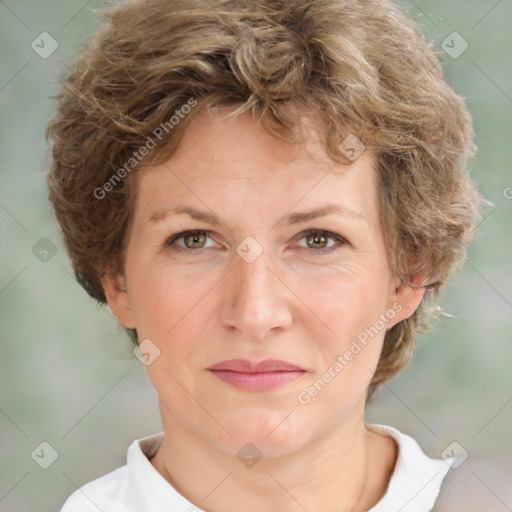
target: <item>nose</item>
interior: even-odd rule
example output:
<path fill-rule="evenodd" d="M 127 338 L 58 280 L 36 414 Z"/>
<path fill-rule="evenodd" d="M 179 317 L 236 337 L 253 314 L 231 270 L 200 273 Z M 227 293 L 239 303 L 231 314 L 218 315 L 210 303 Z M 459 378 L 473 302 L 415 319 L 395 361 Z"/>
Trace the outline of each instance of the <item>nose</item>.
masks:
<path fill-rule="evenodd" d="M 261 341 L 278 332 L 287 328 L 292 324 L 293 318 L 290 308 L 293 294 L 287 286 L 284 279 L 275 268 L 267 255 L 264 251 L 255 261 L 249 263 L 236 254 L 234 266 L 227 276 L 226 291 L 222 306 L 221 321 L 226 329 L 239 331 L 238 334 L 254 341 Z"/>

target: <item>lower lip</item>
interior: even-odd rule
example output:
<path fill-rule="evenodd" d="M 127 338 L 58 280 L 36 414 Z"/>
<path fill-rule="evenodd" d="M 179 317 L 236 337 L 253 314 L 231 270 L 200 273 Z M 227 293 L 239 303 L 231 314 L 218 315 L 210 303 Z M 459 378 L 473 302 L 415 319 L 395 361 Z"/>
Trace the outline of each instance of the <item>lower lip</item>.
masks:
<path fill-rule="evenodd" d="M 255 373 L 246 373 L 227 370 L 210 370 L 210 372 L 223 381 L 239 389 L 250 391 L 265 391 L 277 388 L 296 380 L 306 372 L 301 370 L 295 371 L 278 371 Z"/>

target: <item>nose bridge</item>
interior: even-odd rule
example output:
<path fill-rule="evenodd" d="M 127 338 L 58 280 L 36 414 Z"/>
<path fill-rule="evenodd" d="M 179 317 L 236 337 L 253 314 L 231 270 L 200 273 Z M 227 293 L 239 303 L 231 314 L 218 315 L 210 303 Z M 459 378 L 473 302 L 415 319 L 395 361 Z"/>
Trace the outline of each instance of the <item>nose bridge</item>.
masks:
<path fill-rule="evenodd" d="M 266 288 L 273 286 L 271 282 L 275 278 L 269 268 L 270 261 L 267 253 L 263 253 L 252 262 L 248 262 L 241 257 L 238 263 L 238 277 L 240 280 L 241 288 L 250 296 L 258 297 L 270 291 Z"/>
<path fill-rule="evenodd" d="M 259 340 L 263 339 L 268 331 L 280 327 L 288 327 L 291 322 L 291 313 L 289 309 L 284 286 L 271 270 L 273 266 L 270 255 L 264 251 L 252 261 L 237 254 L 231 276 L 228 300 L 224 304 L 223 320 L 224 324 L 236 328 L 248 338 Z"/>

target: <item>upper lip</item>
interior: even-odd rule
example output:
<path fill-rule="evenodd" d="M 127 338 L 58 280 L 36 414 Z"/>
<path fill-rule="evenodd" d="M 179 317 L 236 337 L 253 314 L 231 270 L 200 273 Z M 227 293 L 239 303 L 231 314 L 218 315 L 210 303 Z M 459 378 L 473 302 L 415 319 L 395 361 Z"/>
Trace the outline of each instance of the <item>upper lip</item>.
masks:
<path fill-rule="evenodd" d="M 243 373 L 257 373 L 281 371 L 304 371 L 304 369 L 285 361 L 274 359 L 265 360 L 260 362 L 256 362 L 242 359 L 233 359 L 222 361 L 208 368 L 210 370 L 228 370 Z"/>

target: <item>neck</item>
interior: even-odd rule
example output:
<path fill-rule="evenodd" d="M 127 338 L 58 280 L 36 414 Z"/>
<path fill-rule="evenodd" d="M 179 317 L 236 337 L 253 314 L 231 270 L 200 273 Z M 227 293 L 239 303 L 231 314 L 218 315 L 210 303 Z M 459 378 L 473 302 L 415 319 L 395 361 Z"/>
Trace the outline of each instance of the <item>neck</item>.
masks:
<path fill-rule="evenodd" d="M 154 466 L 175 489 L 199 509 L 216 512 L 277 510 L 284 512 L 322 511 L 351 512 L 361 512 L 374 506 L 385 492 L 396 458 L 395 443 L 389 439 L 376 435 L 365 428 L 362 416 L 336 429 L 291 453 L 270 457 L 263 457 L 253 464 L 245 465 L 235 453 L 227 453 L 185 427 L 166 411 L 162 410 L 164 421 L 164 440 L 157 454 L 151 461 Z"/>

